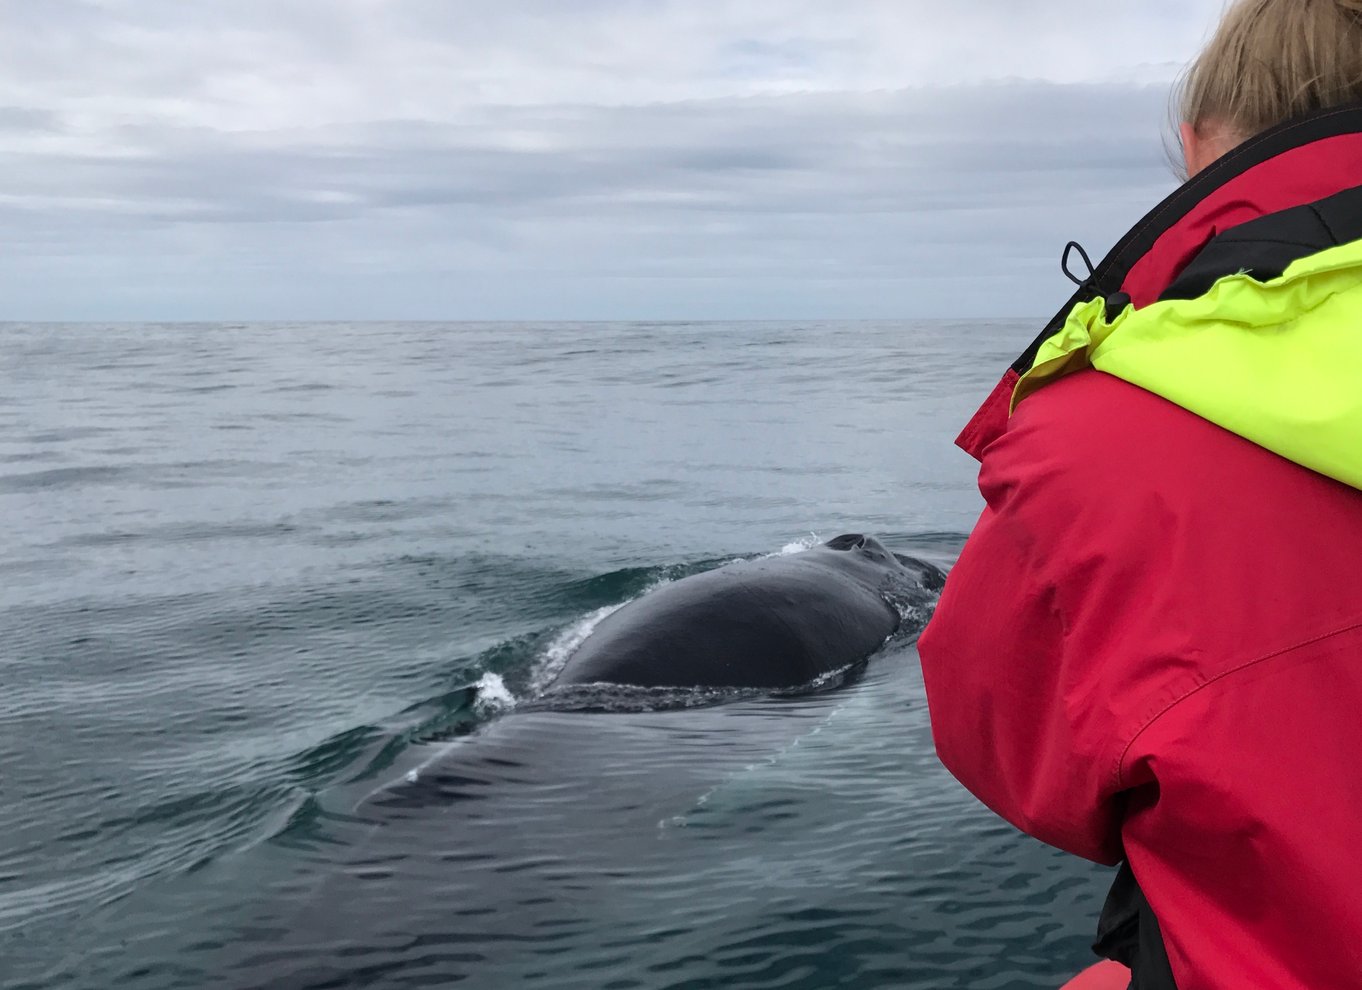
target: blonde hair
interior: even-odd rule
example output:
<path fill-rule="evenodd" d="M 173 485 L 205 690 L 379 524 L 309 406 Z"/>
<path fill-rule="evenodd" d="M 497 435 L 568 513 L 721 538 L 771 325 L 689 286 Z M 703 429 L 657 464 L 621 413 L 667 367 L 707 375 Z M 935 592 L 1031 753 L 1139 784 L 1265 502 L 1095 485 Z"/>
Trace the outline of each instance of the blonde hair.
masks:
<path fill-rule="evenodd" d="M 1225 13 L 1212 40 L 1192 64 L 1183 80 L 1178 101 L 1181 120 L 1200 130 L 1206 124 L 1223 128 L 1239 140 L 1246 140 L 1282 122 L 1305 113 L 1362 100 L 1362 0 L 1236 0 Z"/>

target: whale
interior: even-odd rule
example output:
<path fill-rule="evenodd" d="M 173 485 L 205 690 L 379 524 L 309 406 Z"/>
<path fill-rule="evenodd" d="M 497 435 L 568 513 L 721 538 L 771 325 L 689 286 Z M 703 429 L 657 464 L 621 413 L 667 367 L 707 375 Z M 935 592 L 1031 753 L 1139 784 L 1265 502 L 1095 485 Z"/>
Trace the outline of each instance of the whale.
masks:
<path fill-rule="evenodd" d="M 371 772 L 302 803 L 279 838 L 252 849 L 250 869 L 231 859 L 181 880 L 187 919 L 179 929 L 143 921 L 134 907 L 122 906 L 116 922 L 133 945 L 163 945 L 110 958 L 119 975 L 151 958 L 173 958 L 184 985 L 229 988 L 407 987 L 417 965 L 425 978 L 483 986 L 516 985 L 519 970 L 551 973 L 558 940 L 584 917 L 609 917 L 627 896 L 623 927 L 633 926 L 632 905 L 660 888 L 651 879 L 693 875 L 707 850 L 755 827 L 779 829 L 783 813 L 758 789 L 790 787 L 796 758 L 826 759 L 816 747 L 798 747 L 839 713 L 842 726 L 861 716 L 830 688 L 848 682 L 828 675 L 863 668 L 875 694 L 913 692 L 913 678 L 868 669 L 880 650 L 907 660 L 944 583 L 944 572 L 929 563 L 896 555 L 871 536 L 848 534 L 801 552 L 731 563 L 662 585 L 605 616 L 567 659 L 546 693 L 584 691 L 582 704 L 520 704 L 456 738 L 421 740 L 391 763 L 380 750 Z M 597 704 L 599 684 L 627 689 L 623 698 L 605 691 L 608 703 Z M 619 885 L 582 881 L 599 875 L 626 877 Z M 723 862 L 711 876 L 723 883 L 733 867 Z M 595 970 L 571 985 L 600 986 Z M 81 980 L 81 985 L 110 985 L 113 976 Z M 642 688 L 647 697 L 629 698 L 630 686 Z M 824 764 L 819 791 L 831 780 Z"/>
<path fill-rule="evenodd" d="M 946 579 L 942 571 L 930 563 L 892 553 L 878 539 L 862 534 L 846 534 L 801 552 L 732 563 L 664 585 L 604 618 L 573 654 L 544 694 L 544 701 L 588 685 L 611 685 L 652 689 L 735 688 L 776 690 L 796 688 L 863 663 L 916 616 L 912 631 L 919 632 Z"/>

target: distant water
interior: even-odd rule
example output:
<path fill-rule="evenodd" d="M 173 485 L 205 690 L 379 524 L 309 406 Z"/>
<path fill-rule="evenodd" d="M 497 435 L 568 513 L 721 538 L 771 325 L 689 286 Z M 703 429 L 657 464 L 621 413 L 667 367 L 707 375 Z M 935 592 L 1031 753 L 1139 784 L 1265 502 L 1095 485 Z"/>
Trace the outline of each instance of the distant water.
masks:
<path fill-rule="evenodd" d="M 175 987 L 988 988 L 1053 987 L 1085 963 L 1103 874 L 1018 836 L 983 810 L 935 763 L 914 649 L 891 646 L 855 684 L 825 694 L 631 715 L 499 714 L 528 697 L 606 610 L 681 574 L 847 532 L 873 532 L 897 550 L 950 563 L 979 509 L 971 463 L 950 440 L 1030 334 L 1030 325 L 974 323 L 638 324 L 0 325 L 0 506 L 7 534 L 0 575 L 0 987 Z M 455 766 L 446 801 L 376 833 L 353 815 L 365 800 L 398 800 L 404 775 Z"/>

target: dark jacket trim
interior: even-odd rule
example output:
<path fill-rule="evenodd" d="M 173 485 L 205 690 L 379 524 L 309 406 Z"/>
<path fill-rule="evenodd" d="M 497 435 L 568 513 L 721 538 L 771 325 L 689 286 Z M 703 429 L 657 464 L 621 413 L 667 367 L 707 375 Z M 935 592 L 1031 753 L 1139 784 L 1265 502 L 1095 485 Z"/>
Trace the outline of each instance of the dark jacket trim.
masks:
<path fill-rule="evenodd" d="M 1194 299 L 1204 294 L 1221 278 L 1241 272 L 1262 283 L 1281 276 L 1292 263 L 1326 249 L 1362 239 L 1362 187 L 1356 187 L 1317 202 L 1266 216 L 1235 227 L 1214 237 L 1159 299 Z"/>
<path fill-rule="evenodd" d="M 1097 937 L 1092 949 L 1098 956 L 1120 962 L 1132 971 L 1130 990 L 1177 990 L 1158 922 L 1128 863 L 1123 863 L 1118 871 L 1099 920 Z"/>

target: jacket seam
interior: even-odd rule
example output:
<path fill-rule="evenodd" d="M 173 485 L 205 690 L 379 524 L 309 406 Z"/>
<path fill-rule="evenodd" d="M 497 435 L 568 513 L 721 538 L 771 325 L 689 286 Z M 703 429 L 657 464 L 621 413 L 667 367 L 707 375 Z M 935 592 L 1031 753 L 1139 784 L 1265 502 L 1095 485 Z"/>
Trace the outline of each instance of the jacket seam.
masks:
<path fill-rule="evenodd" d="M 1316 644 L 1351 631 L 1362 629 L 1362 622 L 1353 622 L 1347 626 L 1319 635 L 1230 668 L 1187 690 L 1148 719 L 1134 734 L 1122 750 L 1115 766 L 1116 790 L 1124 789 L 1124 766 L 1130 751 L 1141 736 L 1166 714 L 1186 700 L 1215 684 L 1247 669 L 1284 656 L 1304 647 Z"/>
<path fill-rule="evenodd" d="M 1317 205 L 1312 203 L 1310 206 L 1310 210 L 1332 240 L 1336 246 L 1344 243 L 1333 229 L 1324 215 Z"/>
<path fill-rule="evenodd" d="M 1230 237 L 1222 243 L 1232 245 L 1236 248 L 1241 248 L 1247 245 L 1258 244 L 1268 244 L 1315 249 L 1319 252 L 1329 249 L 1313 242 L 1270 237 L 1255 236 L 1247 238 L 1237 239 Z M 1335 242 L 1333 246 L 1337 246 L 1337 239 L 1325 224 L 1324 226 L 1326 231 Z"/>

